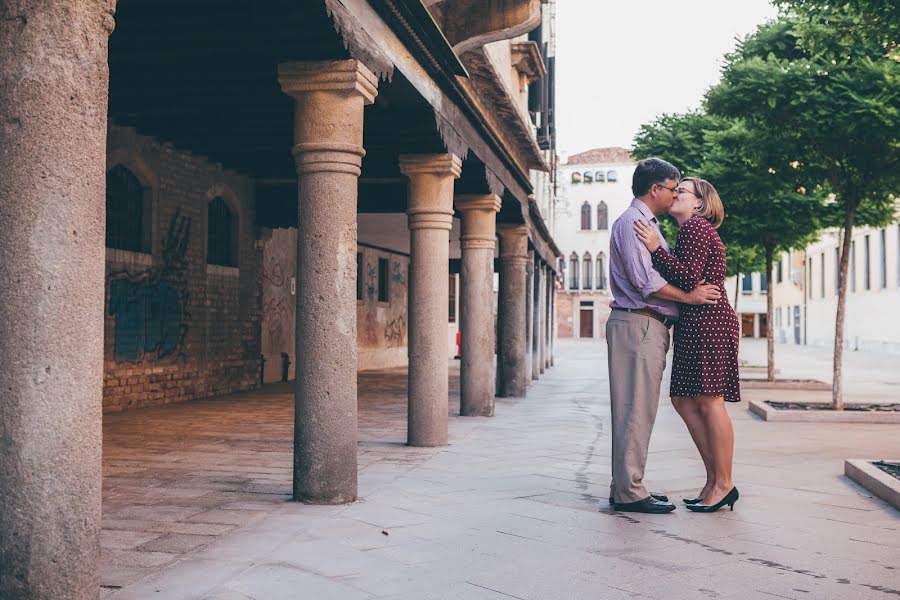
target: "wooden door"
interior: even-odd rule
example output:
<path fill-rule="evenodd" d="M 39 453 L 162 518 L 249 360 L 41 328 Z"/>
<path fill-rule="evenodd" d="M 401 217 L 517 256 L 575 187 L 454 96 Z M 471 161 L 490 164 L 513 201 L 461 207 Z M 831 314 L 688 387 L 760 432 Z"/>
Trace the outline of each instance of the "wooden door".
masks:
<path fill-rule="evenodd" d="M 580 309 L 580 338 L 593 338 L 593 309 Z"/>

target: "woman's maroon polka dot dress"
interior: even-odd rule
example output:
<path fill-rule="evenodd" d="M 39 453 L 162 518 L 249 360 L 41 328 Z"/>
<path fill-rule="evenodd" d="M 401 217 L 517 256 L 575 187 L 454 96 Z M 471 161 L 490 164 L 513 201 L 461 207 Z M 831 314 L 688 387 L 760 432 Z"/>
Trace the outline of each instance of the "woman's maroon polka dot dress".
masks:
<path fill-rule="evenodd" d="M 723 396 L 727 402 L 740 402 L 738 351 L 740 330 L 738 318 L 727 299 L 724 283 L 726 272 L 725 247 L 714 227 L 705 218 L 694 216 L 682 224 L 673 254 L 660 247 L 652 253 L 653 266 L 670 283 L 686 291 L 694 290 L 700 280 L 716 285 L 723 295 L 716 305 L 679 305 L 680 317 L 674 328 L 674 352 L 670 396 Z"/>

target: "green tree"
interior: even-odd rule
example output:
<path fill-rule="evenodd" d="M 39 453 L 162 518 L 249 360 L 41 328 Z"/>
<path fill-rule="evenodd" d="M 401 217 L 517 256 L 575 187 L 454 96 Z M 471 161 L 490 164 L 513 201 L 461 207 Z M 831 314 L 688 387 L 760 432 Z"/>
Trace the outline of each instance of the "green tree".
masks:
<path fill-rule="evenodd" d="M 831 197 L 822 213 L 823 223 L 841 228 L 840 279 L 835 329 L 833 396 L 834 409 L 843 409 L 842 384 L 843 327 L 846 298 L 849 250 L 854 225 L 883 225 L 893 219 L 895 195 L 900 179 L 900 155 L 897 135 L 900 130 L 900 70 L 896 40 L 870 24 L 860 2 L 838 4 L 810 1 L 782 2 L 785 13 L 775 21 L 761 26 L 727 58 L 721 82 L 707 93 L 707 107 L 712 114 L 741 121 L 754 137 L 772 136 L 795 156 L 789 165 L 808 190 Z"/>
<path fill-rule="evenodd" d="M 772 265 L 779 252 L 797 247 L 807 242 L 818 231 L 822 202 L 821 197 L 809 192 L 799 179 L 798 170 L 790 166 L 797 161 L 793 147 L 778 136 L 760 135 L 739 119 L 716 116 L 698 111 L 682 115 L 664 115 L 651 124 L 643 126 L 635 139 L 635 156 L 660 155 L 671 161 L 687 174 L 700 176 L 711 181 L 720 193 L 726 210 L 726 218 L 718 232 L 727 248 L 729 275 L 735 275 L 740 283 L 740 273 L 764 269 L 772 282 Z M 775 380 L 773 300 L 774 291 L 770 285 L 767 297 L 768 379 Z M 740 296 L 736 285 L 734 300 L 736 308 Z"/>

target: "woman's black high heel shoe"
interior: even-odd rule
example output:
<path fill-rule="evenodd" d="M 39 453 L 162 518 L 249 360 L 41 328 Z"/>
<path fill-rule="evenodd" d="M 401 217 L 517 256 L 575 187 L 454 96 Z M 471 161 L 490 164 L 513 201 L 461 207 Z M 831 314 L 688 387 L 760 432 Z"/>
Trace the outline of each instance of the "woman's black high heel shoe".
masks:
<path fill-rule="evenodd" d="M 733 487 L 725 497 L 717 503 L 713 505 L 693 504 L 687 505 L 688 509 L 694 512 L 709 513 L 715 512 L 727 504 L 733 510 L 734 505 L 739 498 L 739 493 L 736 487 Z"/>

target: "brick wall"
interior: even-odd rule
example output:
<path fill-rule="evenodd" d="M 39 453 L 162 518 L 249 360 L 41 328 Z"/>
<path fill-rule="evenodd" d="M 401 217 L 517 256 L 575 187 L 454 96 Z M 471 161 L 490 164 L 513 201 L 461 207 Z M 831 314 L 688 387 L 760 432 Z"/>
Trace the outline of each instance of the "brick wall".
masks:
<path fill-rule="evenodd" d="M 207 160 L 138 134 L 133 129 L 110 126 L 108 135 L 107 168 L 122 164 L 137 177 L 144 189 L 146 210 L 145 227 L 150 226 L 149 246 L 144 253 L 107 249 L 106 288 L 104 410 L 110 411 L 182 401 L 257 387 L 259 374 L 261 297 L 259 284 L 261 255 L 254 240 L 253 187 L 250 178 L 221 168 Z M 207 203 L 216 196 L 224 198 L 238 220 L 236 235 L 237 257 L 236 266 L 207 265 Z"/>

